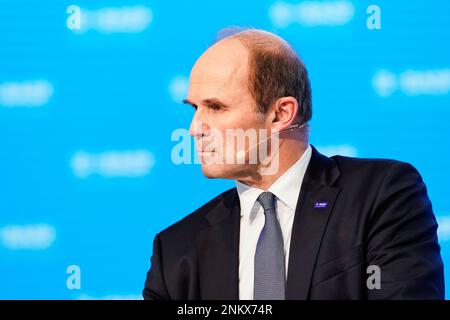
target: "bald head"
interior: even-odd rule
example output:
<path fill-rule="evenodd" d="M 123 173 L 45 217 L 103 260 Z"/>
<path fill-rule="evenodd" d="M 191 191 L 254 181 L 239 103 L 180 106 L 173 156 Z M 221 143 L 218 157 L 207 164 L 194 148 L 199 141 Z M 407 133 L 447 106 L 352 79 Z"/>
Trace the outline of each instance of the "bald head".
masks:
<path fill-rule="evenodd" d="M 309 121 L 312 116 L 311 91 L 307 71 L 304 65 L 292 47 L 282 38 L 272 33 L 263 30 L 251 29 L 246 30 L 238 29 L 224 29 L 219 32 L 215 44 L 209 48 L 216 49 L 231 42 L 237 48 L 240 46 L 234 42 L 238 42 L 247 49 L 246 53 L 241 56 L 240 62 L 248 62 L 248 87 L 255 101 L 257 107 L 260 112 L 265 113 L 276 100 L 284 96 L 293 96 L 298 102 L 300 109 L 298 113 L 299 120 L 304 123 Z M 242 51 L 237 50 L 229 53 L 239 55 Z"/>
<path fill-rule="evenodd" d="M 285 40 L 278 36 L 272 33 L 263 30 L 253 29 L 249 29 L 245 30 L 239 29 L 235 30 L 233 29 L 224 29 L 219 32 L 215 42 L 216 43 L 222 42 L 224 40 L 228 40 L 233 39 L 238 40 L 245 46 L 251 50 L 259 47 L 267 51 L 275 51 L 288 53 L 295 54 L 289 44 Z"/>

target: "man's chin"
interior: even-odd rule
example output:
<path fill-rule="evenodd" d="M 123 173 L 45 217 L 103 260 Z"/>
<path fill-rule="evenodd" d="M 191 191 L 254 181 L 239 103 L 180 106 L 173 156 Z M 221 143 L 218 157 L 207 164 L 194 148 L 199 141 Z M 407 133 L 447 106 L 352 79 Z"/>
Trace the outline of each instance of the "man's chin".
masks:
<path fill-rule="evenodd" d="M 255 169 L 254 165 L 242 164 L 226 164 L 222 162 L 218 163 L 214 161 L 218 159 L 212 158 L 212 154 L 206 153 L 208 154 L 201 154 L 200 158 L 201 160 L 200 162 L 203 174 L 205 177 L 213 179 L 219 178 L 224 179 L 236 180 L 241 177 L 251 175 L 252 170 L 256 170 Z"/>
<path fill-rule="evenodd" d="M 225 171 L 223 167 L 223 165 L 218 165 L 202 164 L 201 168 L 202 168 L 203 175 L 208 178 L 214 179 L 215 178 L 226 178 Z"/>
<path fill-rule="evenodd" d="M 215 153 L 211 153 L 207 152 L 209 153 L 200 153 L 199 157 L 203 174 L 205 177 L 213 179 L 214 178 L 226 178 L 226 175 L 227 167 L 225 164 L 221 163 L 216 163 L 217 159 L 215 158 L 216 154 Z"/>
<path fill-rule="evenodd" d="M 208 178 L 215 179 L 219 178 L 224 179 L 236 180 L 246 176 L 251 175 L 251 171 L 249 166 L 239 165 L 232 165 L 202 164 L 202 171 L 204 176 Z"/>

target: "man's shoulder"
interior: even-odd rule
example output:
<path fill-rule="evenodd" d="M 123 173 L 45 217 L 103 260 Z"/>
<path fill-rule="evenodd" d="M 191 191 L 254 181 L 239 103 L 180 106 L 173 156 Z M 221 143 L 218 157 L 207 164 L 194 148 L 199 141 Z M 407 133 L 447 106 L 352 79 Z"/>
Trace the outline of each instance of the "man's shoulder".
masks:
<path fill-rule="evenodd" d="M 358 179 L 371 179 L 366 181 L 366 183 L 372 181 L 381 180 L 390 173 L 395 172 L 412 173 L 419 176 L 417 169 L 410 163 L 398 160 L 386 158 L 364 158 L 335 155 L 336 156 L 329 157 L 334 160 L 340 170 L 341 176 L 344 180 L 349 180 L 354 181 Z"/>
<path fill-rule="evenodd" d="M 372 158 L 354 157 L 338 155 L 334 155 L 334 156 L 329 157 L 342 165 L 353 166 L 371 166 L 382 167 L 389 166 L 396 163 L 406 163 L 401 161 L 393 159 L 387 158 Z"/>
<path fill-rule="evenodd" d="M 190 235 L 192 236 L 209 225 L 206 216 L 209 215 L 214 215 L 214 212 L 217 211 L 223 210 L 223 205 L 225 201 L 232 200 L 237 193 L 236 188 L 232 188 L 223 192 L 180 220 L 174 223 L 168 227 L 163 230 L 159 233 L 161 237 L 171 237 L 169 238 L 177 237 L 175 238 L 181 237 L 185 239 Z"/>

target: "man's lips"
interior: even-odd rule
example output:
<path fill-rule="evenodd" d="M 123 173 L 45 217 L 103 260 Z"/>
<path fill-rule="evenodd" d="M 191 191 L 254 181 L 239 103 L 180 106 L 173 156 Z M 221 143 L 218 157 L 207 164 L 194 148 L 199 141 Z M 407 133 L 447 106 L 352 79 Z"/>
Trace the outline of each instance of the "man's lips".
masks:
<path fill-rule="evenodd" d="M 215 149 L 214 142 L 210 140 L 209 141 L 205 140 L 197 140 L 196 143 L 196 148 L 198 152 L 205 153 L 211 153 L 215 152 Z"/>
<path fill-rule="evenodd" d="M 215 150 L 210 147 L 206 146 L 200 147 L 202 146 L 197 146 L 198 153 L 199 152 L 206 153 L 215 152 Z"/>

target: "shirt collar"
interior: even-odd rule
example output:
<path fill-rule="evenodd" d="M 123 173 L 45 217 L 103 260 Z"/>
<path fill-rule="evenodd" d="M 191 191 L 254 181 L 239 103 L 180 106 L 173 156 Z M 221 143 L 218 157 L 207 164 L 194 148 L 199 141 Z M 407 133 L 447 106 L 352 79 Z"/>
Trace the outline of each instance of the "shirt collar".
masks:
<path fill-rule="evenodd" d="M 295 163 L 285 172 L 269 187 L 268 191 L 273 193 L 275 196 L 292 210 L 295 211 L 301 186 L 303 181 L 303 178 L 310 160 L 312 151 L 310 145 L 309 145 L 298 161 Z M 241 209 L 241 215 L 249 215 L 258 197 L 264 190 L 244 184 L 236 180 L 236 186 L 240 201 Z"/>

